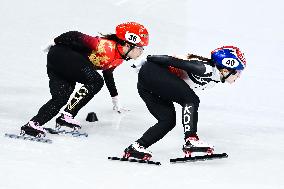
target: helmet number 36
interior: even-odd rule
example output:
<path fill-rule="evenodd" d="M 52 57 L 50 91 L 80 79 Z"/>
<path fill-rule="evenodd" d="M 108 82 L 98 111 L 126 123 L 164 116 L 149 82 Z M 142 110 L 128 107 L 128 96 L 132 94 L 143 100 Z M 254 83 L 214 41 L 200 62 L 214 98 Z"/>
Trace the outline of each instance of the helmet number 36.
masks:
<path fill-rule="evenodd" d="M 139 36 L 133 33 L 128 33 L 128 31 L 125 35 L 126 40 L 129 42 L 136 44 L 140 42 L 141 40 Z"/>
<path fill-rule="evenodd" d="M 222 60 L 222 64 L 226 67 L 230 68 L 234 68 L 238 67 L 239 63 L 236 59 L 232 58 L 225 58 Z"/>

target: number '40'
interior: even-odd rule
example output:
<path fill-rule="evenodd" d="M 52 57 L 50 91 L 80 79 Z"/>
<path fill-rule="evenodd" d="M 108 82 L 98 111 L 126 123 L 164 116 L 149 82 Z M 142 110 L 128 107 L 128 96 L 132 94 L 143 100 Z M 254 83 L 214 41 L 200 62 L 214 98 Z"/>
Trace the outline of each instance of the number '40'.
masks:
<path fill-rule="evenodd" d="M 226 64 L 230 66 L 234 66 L 235 62 L 235 60 L 228 60 L 227 59 Z"/>

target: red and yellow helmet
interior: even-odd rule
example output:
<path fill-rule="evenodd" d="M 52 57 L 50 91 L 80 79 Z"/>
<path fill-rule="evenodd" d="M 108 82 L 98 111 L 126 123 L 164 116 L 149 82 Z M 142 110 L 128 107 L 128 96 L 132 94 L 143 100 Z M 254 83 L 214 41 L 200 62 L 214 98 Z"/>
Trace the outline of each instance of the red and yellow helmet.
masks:
<path fill-rule="evenodd" d="M 138 46 L 147 46 L 149 42 L 149 35 L 147 29 L 142 25 L 138 23 L 134 22 L 125 22 L 127 23 L 118 24 L 120 25 L 116 26 L 116 34 L 119 39 L 132 43 Z"/>

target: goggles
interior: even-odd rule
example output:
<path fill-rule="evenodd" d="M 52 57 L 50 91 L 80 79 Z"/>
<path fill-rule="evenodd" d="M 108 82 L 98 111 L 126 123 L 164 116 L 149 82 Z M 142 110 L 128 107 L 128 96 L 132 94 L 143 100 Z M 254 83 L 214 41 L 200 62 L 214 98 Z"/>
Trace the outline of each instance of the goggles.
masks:
<path fill-rule="evenodd" d="M 227 79 L 232 75 L 240 75 L 242 71 L 240 70 L 230 70 L 230 72 L 220 80 L 222 81 L 220 82 L 224 83 L 226 79 Z"/>

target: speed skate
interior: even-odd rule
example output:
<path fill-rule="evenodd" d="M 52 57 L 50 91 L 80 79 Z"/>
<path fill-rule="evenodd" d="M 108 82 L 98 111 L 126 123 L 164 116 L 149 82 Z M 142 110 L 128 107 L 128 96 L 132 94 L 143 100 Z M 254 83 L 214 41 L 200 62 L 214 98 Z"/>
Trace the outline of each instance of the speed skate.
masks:
<path fill-rule="evenodd" d="M 229 156 L 225 153 L 214 153 L 214 146 L 199 140 L 199 137 L 196 135 L 195 135 L 188 137 L 185 141 L 187 142 L 183 145 L 182 149 L 185 155 L 184 157 L 171 159 L 170 160 L 171 163 L 185 162 L 189 162 L 202 161 L 216 159 L 226 158 Z M 192 155 L 197 153 L 201 153 L 203 155 L 197 155 L 199 156 L 194 155 L 194 156 Z"/>

